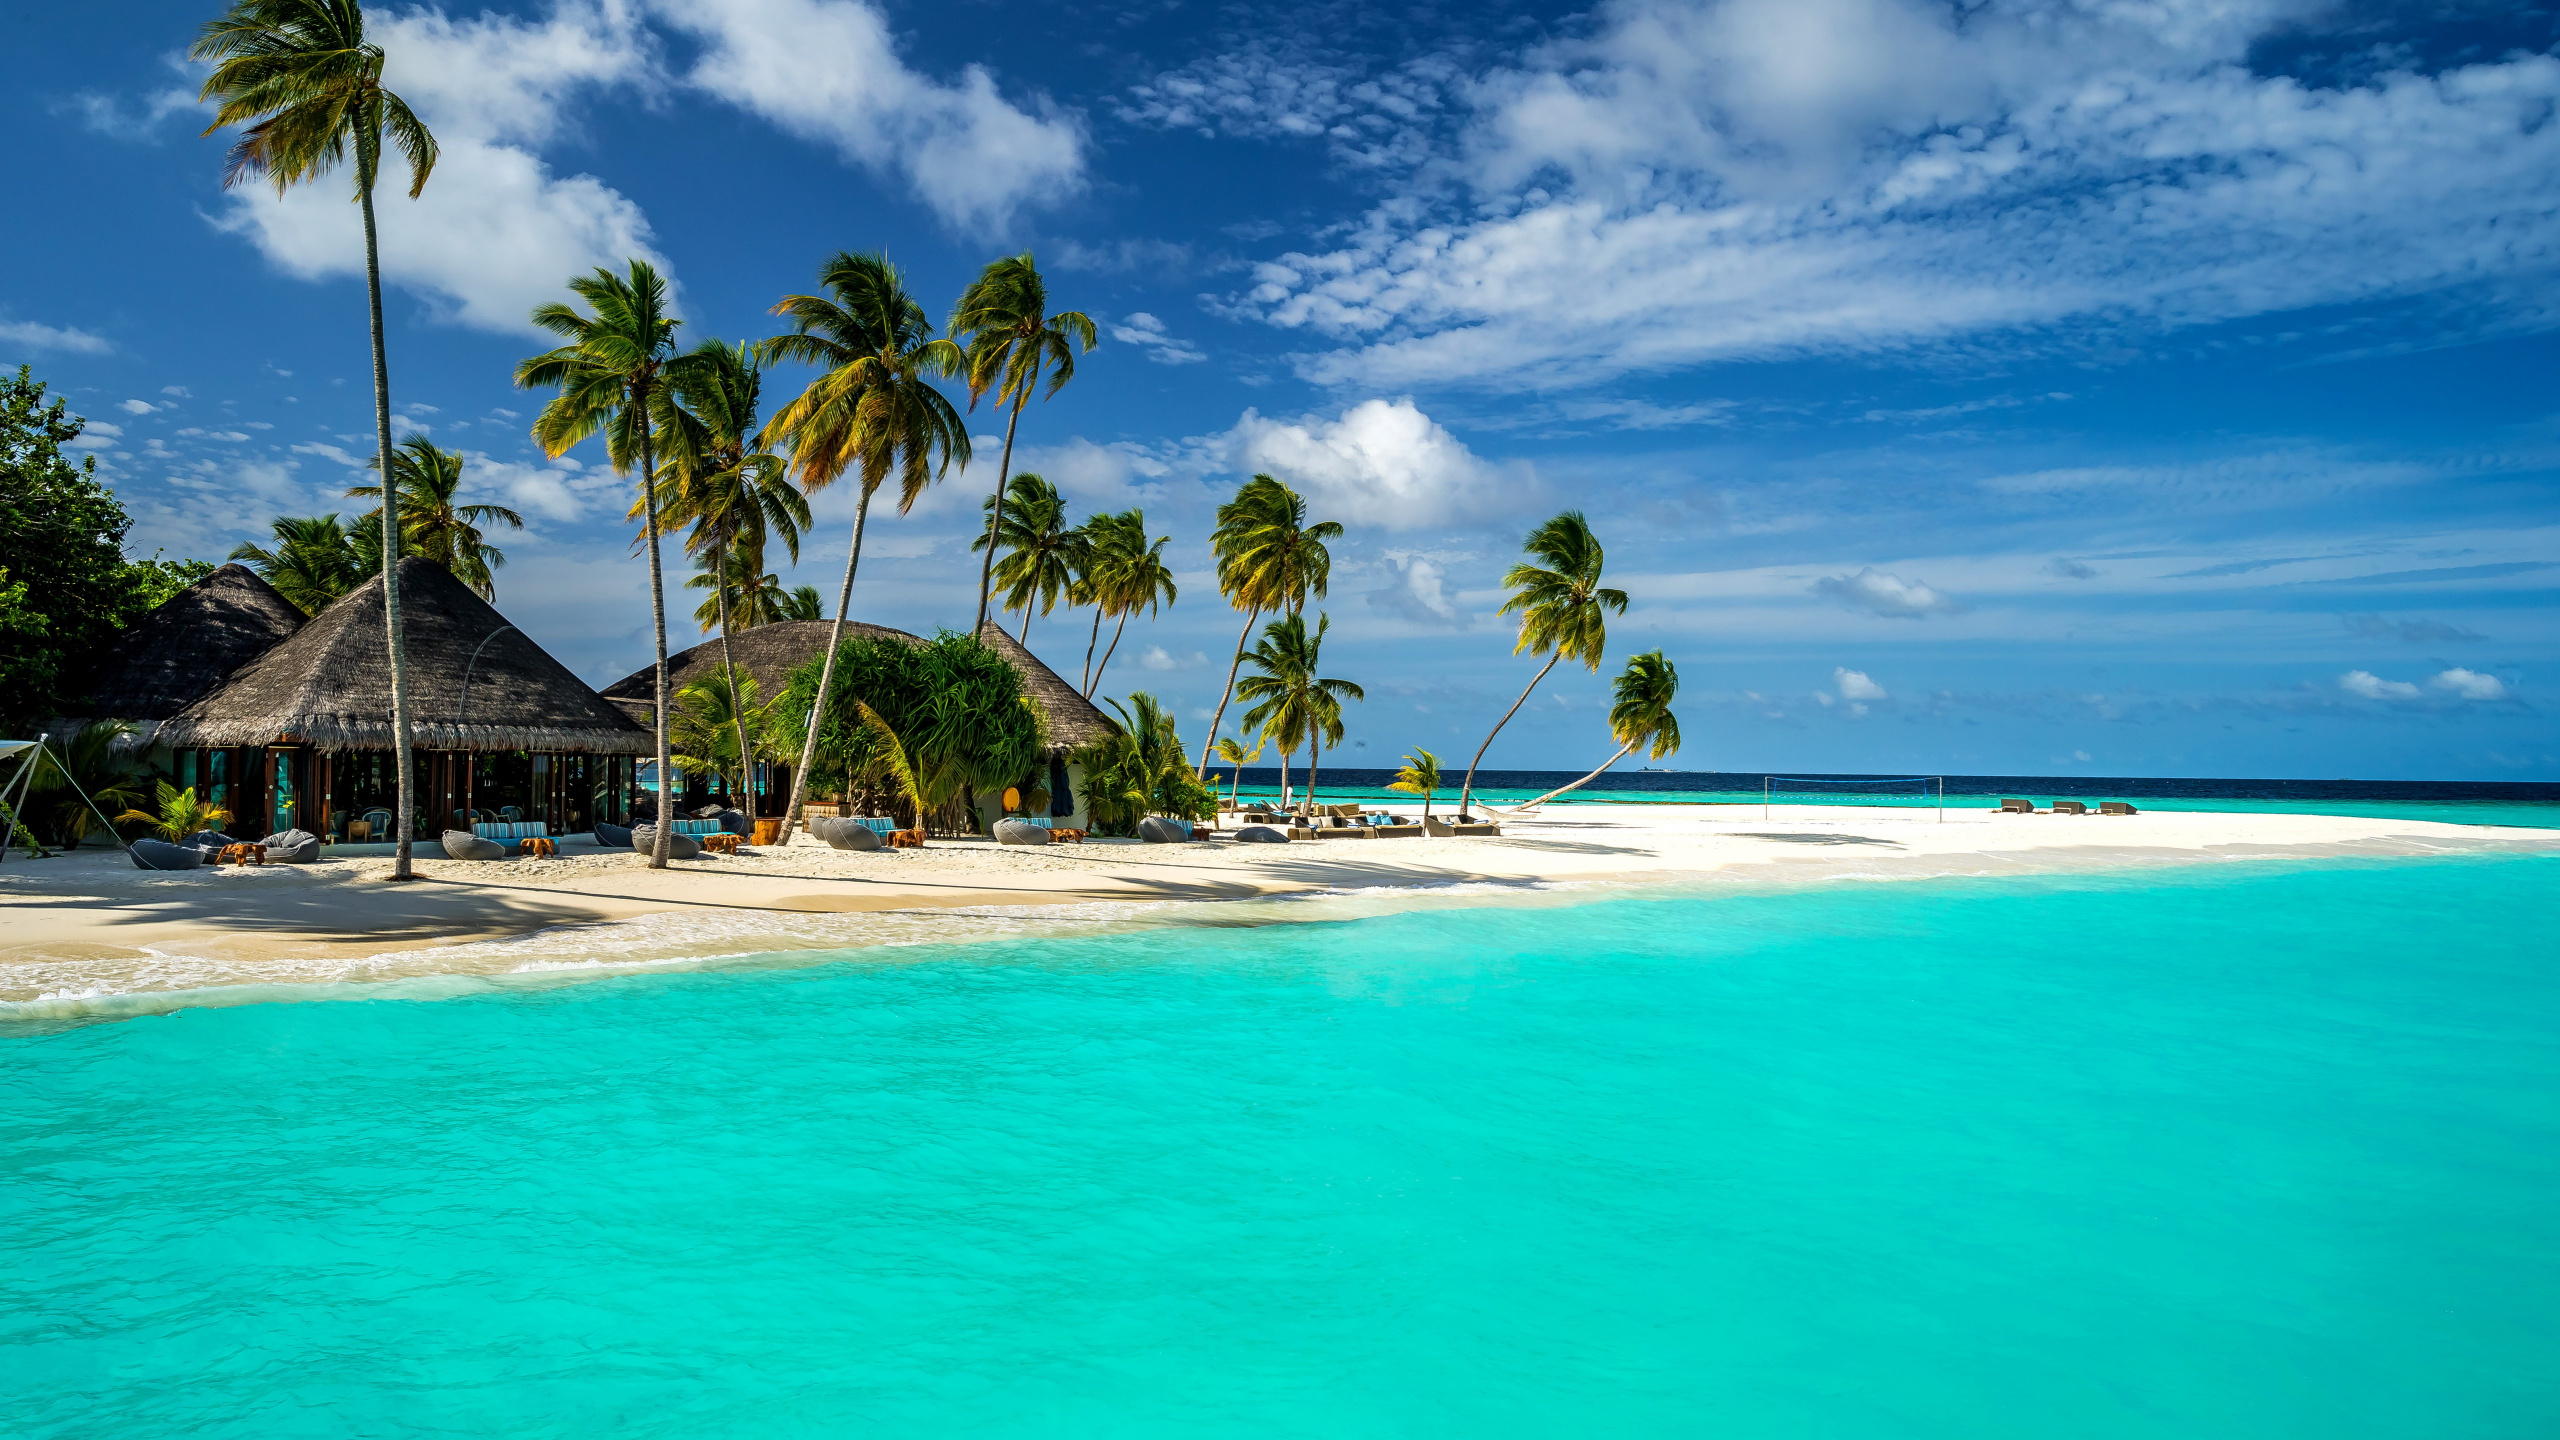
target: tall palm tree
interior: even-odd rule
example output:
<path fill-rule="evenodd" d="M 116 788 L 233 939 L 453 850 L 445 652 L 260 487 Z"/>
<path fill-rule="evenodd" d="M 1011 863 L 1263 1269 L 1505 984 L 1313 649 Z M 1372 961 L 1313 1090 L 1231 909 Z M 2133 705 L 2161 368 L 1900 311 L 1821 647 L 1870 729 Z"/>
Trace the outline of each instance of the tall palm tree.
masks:
<path fill-rule="evenodd" d="M 1241 768 L 1259 758 L 1264 746 L 1264 740 L 1257 738 L 1251 749 L 1247 750 L 1242 737 L 1231 736 L 1218 739 L 1213 747 L 1213 753 L 1232 767 L 1231 786 L 1229 805 L 1233 806 L 1240 791 Z"/>
<path fill-rule="evenodd" d="M 532 439 L 554 458 L 600 432 L 606 438 L 608 462 L 618 472 L 639 476 L 652 605 L 655 654 L 654 729 L 659 797 L 651 868 L 665 868 L 669 859 L 673 813 L 667 649 L 658 495 L 653 417 L 663 393 L 684 366 L 674 352 L 674 333 L 681 322 L 667 314 L 668 292 L 663 278 L 647 262 L 634 258 L 625 277 L 602 267 L 568 282 L 571 291 L 590 305 L 592 317 L 558 301 L 534 309 L 532 323 L 569 343 L 519 363 L 514 378 L 520 388 L 556 387 L 559 392 L 533 421 Z"/>
<path fill-rule="evenodd" d="M 1345 534 L 1339 522 L 1307 523 L 1305 500 L 1271 475 L 1257 473 L 1219 510 L 1212 540 L 1220 586 L 1232 605 L 1247 612 L 1224 692 L 1209 726 L 1213 737 L 1235 688 L 1253 625 L 1263 612 L 1275 610 L 1301 611 L 1308 596 L 1325 597 L 1329 578 L 1329 552 L 1324 542 Z M 1196 773 L 1205 775 L 1209 753 L 1205 747 Z"/>
<path fill-rule="evenodd" d="M 1319 677 L 1322 644 L 1330 619 L 1320 613 L 1318 628 L 1310 635 L 1299 612 L 1291 612 L 1266 625 L 1263 638 L 1249 657 L 1257 671 L 1238 684 L 1237 697 L 1254 703 L 1242 720 L 1245 730 L 1268 738 L 1281 753 L 1283 801 L 1287 799 L 1287 759 L 1300 742 L 1310 745 L 1308 803 L 1313 803 L 1322 746 L 1342 739 L 1341 699 L 1366 700 L 1363 689 L 1350 681 Z"/>
<path fill-rule="evenodd" d="M 1426 826 L 1429 822 L 1433 794 L 1445 784 L 1438 757 L 1431 750 L 1419 749 L 1403 758 L 1405 762 L 1387 788 L 1421 795 L 1425 802 L 1423 814 Z"/>
<path fill-rule="evenodd" d="M 270 527 L 276 543 L 272 550 L 244 541 L 227 558 L 246 563 L 289 602 L 310 615 L 361 583 L 364 574 L 350 537 L 364 531 L 342 524 L 334 513 L 320 516 L 275 518 Z"/>
<path fill-rule="evenodd" d="M 766 427 L 767 442 L 787 448 L 802 492 L 813 495 L 858 465 L 860 480 L 854 528 L 831 635 L 783 823 L 781 843 L 788 843 L 802 805 L 829 699 L 837 653 L 841 649 L 871 496 L 894 470 L 901 479 L 901 515 L 956 458 L 965 468 L 971 445 L 963 418 L 929 378 L 959 373 L 966 359 L 953 342 L 939 338 L 896 267 L 881 255 L 839 252 L 819 268 L 823 295 L 787 295 L 772 311 L 794 323 L 794 331 L 762 342 L 763 358 L 810 364 L 823 372 Z"/>
<path fill-rule="evenodd" d="M 1566 511 L 1541 524 L 1524 540 L 1524 552 L 1543 564 L 1515 563 L 1501 582 L 1513 592 L 1499 613 L 1521 615 L 1521 629 L 1514 653 L 1552 654 L 1480 746 L 1468 769 L 1459 804 L 1462 817 L 1468 812 L 1474 775 L 1493 739 L 1560 660 L 1572 657 L 1596 673 L 1605 653 L 1605 614 L 1625 612 L 1629 600 L 1623 591 L 1599 586 L 1605 554 L 1580 511 Z"/>
<path fill-rule="evenodd" d="M 190 49 L 191 59 L 214 62 L 198 98 L 219 102 L 207 134 L 226 126 L 247 126 L 228 156 L 224 186 L 252 178 L 269 180 L 281 195 L 295 184 L 315 181 L 352 155 L 364 236 L 378 465 L 391 477 L 393 449 L 374 193 L 386 138 L 409 167 L 411 199 L 419 196 L 439 156 L 435 139 L 402 98 L 382 86 L 384 51 L 364 39 L 364 14 L 359 0 L 236 0 L 222 16 L 203 25 Z M 407 702 L 404 624 L 399 599 L 396 526 L 384 526 L 380 535 L 398 791 L 395 881 L 412 880 L 414 765 Z"/>
<path fill-rule="evenodd" d="M 1116 617 L 1114 638 L 1098 664 L 1090 666 L 1087 697 L 1098 689 L 1131 615 L 1143 609 L 1152 613 L 1178 600 L 1178 585 L 1163 555 L 1171 537 L 1160 536 L 1148 541 L 1143 510 L 1135 507 L 1123 513 L 1096 515 L 1087 525 L 1086 591 L 1096 609 L 1096 630 L 1105 613 Z"/>
<path fill-rule="evenodd" d="M 994 499 L 984 503 L 989 528 L 971 544 L 973 551 L 989 549 L 991 544 L 1008 552 L 994 568 L 994 581 L 1006 587 L 1003 609 L 1024 611 L 1020 639 L 1025 645 L 1035 599 L 1042 615 L 1053 610 L 1062 592 L 1072 594 L 1078 586 L 1074 561 L 1084 536 L 1066 523 L 1066 503 L 1057 489 L 1038 474 L 1028 472 L 1013 477 L 1002 516 Z"/>
<path fill-rule="evenodd" d="M 994 495 L 989 502 L 995 522 L 990 528 L 1001 532 L 1011 454 L 1021 413 L 1045 376 L 1049 396 L 1073 378 L 1076 352 L 1090 352 L 1098 342 L 1093 321 L 1079 310 L 1048 315 L 1046 287 L 1030 251 L 992 261 L 963 293 L 951 316 L 949 334 L 966 347 L 965 369 L 972 407 L 991 389 L 999 405 L 1011 405 Z M 993 582 L 993 550 L 982 564 L 981 590 L 972 634 L 985 625 Z"/>
<path fill-rule="evenodd" d="M 398 499 L 403 554 L 436 561 L 485 600 L 494 600 L 492 569 L 506 563 L 503 551 L 485 540 L 479 527 L 486 525 L 523 529 L 522 516 L 507 507 L 487 504 L 461 505 L 456 502 L 466 461 L 463 455 L 438 448 L 424 434 L 413 434 L 401 442 L 393 454 L 394 493 Z M 383 487 L 377 485 L 350 486 L 345 495 L 380 502 Z M 378 507 L 358 524 L 380 524 Z"/>
<path fill-rule="evenodd" d="M 1612 735 L 1623 743 L 1617 751 L 1593 771 L 1518 808 L 1528 809 L 1584 786 L 1641 745 L 1651 744 L 1651 758 L 1664 758 L 1676 752 L 1681 744 L 1679 726 L 1669 707 L 1679 687 L 1678 672 L 1659 649 L 1632 656 L 1614 684 L 1613 703 L 1609 718 Z"/>
<path fill-rule="evenodd" d="M 784 459 L 757 443 L 762 370 L 751 347 L 707 340 L 686 354 L 686 363 L 673 369 L 654 406 L 654 426 L 662 458 L 657 474 L 661 519 L 669 526 L 690 526 L 686 551 L 705 567 L 696 580 L 711 579 L 728 693 L 738 693 L 740 682 L 734 658 L 730 584 L 734 559 L 744 561 L 745 571 L 761 576 L 764 546 L 778 539 L 797 563 L 800 535 L 811 517 L 805 500 L 789 483 Z M 752 762 L 743 705 L 729 711 L 737 729 L 737 754 Z M 752 809 L 752 770 L 740 791 Z"/>

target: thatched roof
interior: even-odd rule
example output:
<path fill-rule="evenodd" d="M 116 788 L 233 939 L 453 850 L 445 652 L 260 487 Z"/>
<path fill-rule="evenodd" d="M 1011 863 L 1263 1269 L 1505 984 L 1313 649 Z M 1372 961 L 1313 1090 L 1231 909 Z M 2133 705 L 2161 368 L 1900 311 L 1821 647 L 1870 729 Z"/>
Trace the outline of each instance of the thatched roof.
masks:
<path fill-rule="evenodd" d="M 991 621 L 981 633 L 981 639 L 1014 666 L 1042 714 L 1053 745 L 1078 748 L 1116 728 L 1094 705 Z M 790 671 L 824 652 L 832 622 L 775 622 L 739 631 L 732 637 L 738 666 L 757 682 L 760 695 L 769 700 L 786 688 Z M 654 702 L 654 666 L 644 667 L 607 688 L 601 693 L 641 725 L 649 723 Z M 669 657 L 670 693 L 716 672 L 723 658 L 717 637 Z M 887 627 L 847 621 L 847 635 L 892 639 L 912 644 L 926 643 L 918 636 Z"/>
<path fill-rule="evenodd" d="M 1026 688 L 1043 713 L 1052 744 L 1078 748 L 1117 731 L 1119 727 L 1075 688 L 1037 658 L 991 619 L 979 629 L 979 639 L 1006 659 L 1022 675 Z"/>
<path fill-rule="evenodd" d="M 425 748 L 646 754 L 653 739 L 441 566 L 413 556 L 398 565 L 413 743 Z M 252 745 L 287 740 L 330 750 L 389 748 L 392 744 L 389 667 L 380 576 L 333 602 L 294 634 L 164 723 L 157 739 L 174 747 Z"/>
<path fill-rule="evenodd" d="M 166 719 L 293 634 L 306 622 L 302 613 L 253 572 L 236 563 L 223 565 L 150 611 L 114 639 L 87 668 L 71 692 L 81 697 L 80 712 L 90 716 L 148 722 Z"/>

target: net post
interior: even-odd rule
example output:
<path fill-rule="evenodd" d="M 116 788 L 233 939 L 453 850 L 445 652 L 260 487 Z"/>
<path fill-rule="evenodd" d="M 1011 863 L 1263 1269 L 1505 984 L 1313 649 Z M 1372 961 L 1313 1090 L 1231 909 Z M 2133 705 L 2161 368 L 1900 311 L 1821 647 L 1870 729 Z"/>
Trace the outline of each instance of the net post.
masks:
<path fill-rule="evenodd" d="M 1764 822 L 1770 818 L 1770 798 L 1771 777 L 1764 776 Z"/>

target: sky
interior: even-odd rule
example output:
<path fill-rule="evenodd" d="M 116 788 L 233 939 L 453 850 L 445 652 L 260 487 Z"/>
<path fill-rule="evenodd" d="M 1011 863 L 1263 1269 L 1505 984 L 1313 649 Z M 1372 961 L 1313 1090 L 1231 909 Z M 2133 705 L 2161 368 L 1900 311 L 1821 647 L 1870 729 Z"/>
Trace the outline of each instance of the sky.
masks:
<path fill-rule="evenodd" d="M 1598 673 L 1560 665 L 1490 748 L 1488 766 L 1578 770 L 1608 755 L 1607 685 L 1628 654 L 1661 648 L 1681 673 L 1679 768 L 1776 773 L 1982 773 L 2560 780 L 2560 485 L 2560 12 L 2511 3 L 2337 4 L 2285 0 L 1619 0 L 1594 6 L 882 3 L 878 0 L 521 0 L 368 7 L 389 77 L 443 146 L 421 198 L 387 184 L 380 206 L 395 427 L 467 454 L 469 496 L 516 507 L 496 603 L 572 669 L 601 686 L 649 661 L 646 573 L 624 516 L 634 492 L 592 445 L 549 461 L 526 430 L 546 396 L 512 387 L 513 364 L 549 345 L 526 317 L 589 268 L 644 256 L 674 277 L 685 341 L 775 334 L 769 308 L 839 249 L 886 252 L 937 319 L 987 260 L 1029 249 L 1060 306 L 1090 313 L 1103 337 L 1066 389 L 1024 413 L 1014 467 L 1058 483 L 1078 514 L 1140 506 L 1175 562 L 1180 598 L 1127 628 L 1102 692 L 1164 697 L 1198 746 L 1243 618 L 1219 597 L 1206 546 L 1216 504 L 1255 471 L 1278 475 L 1349 532 L 1334 548 L 1325 672 L 1363 684 L 1337 764 L 1384 765 L 1420 746 L 1461 767 L 1532 675 L 1499 585 L 1529 529 L 1564 508 L 1585 512 L 1630 600 Z M 372 442 L 360 234 L 348 171 L 292 193 L 226 188 L 185 48 L 212 4 L 20 7 L 0 48 L 0 104 L 24 167 L 0 248 L 0 363 L 28 363 L 92 423 L 86 443 L 136 519 L 130 552 L 219 560 L 281 515 L 344 511 Z M 966 545 L 996 473 L 1002 421 L 978 408 L 974 462 L 869 531 L 854 616 L 923 633 L 969 624 L 978 568 Z M 836 591 L 854 504 L 850 481 L 814 497 L 818 523 L 787 581 Z M 1071 681 L 1083 672 L 1090 613 L 1033 616 L 1029 643 Z M 777 366 L 769 409 L 810 378 Z"/>

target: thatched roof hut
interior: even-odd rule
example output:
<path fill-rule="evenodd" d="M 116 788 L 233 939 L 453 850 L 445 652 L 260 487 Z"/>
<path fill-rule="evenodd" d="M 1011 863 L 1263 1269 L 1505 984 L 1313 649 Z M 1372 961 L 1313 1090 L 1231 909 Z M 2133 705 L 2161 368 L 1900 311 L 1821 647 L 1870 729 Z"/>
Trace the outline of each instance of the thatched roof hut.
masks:
<path fill-rule="evenodd" d="M 298 631 L 306 621 L 302 613 L 251 570 L 235 563 L 223 565 L 153 609 L 114 639 L 87 668 L 72 691 L 81 697 L 80 712 L 88 716 L 148 722 L 165 720 Z"/>
<path fill-rule="evenodd" d="M 413 557 L 399 563 L 412 742 L 422 748 L 639 755 L 651 752 L 653 739 L 438 564 Z M 390 676 L 381 577 L 331 603 L 294 634 L 164 723 L 157 740 L 175 748 L 259 745 L 285 740 L 332 751 L 392 748 Z"/>
<path fill-rule="evenodd" d="M 992 621 L 981 632 L 981 639 L 1014 666 L 1041 712 L 1052 743 L 1063 748 L 1079 748 L 1117 728 L 1088 700 Z M 776 622 L 739 631 L 732 638 L 739 667 L 756 681 L 760 696 L 770 700 L 787 686 L 789 672 L 824 652 L 832 622 Z M 670 694 L 717 672 L 723 657 L 717 636 L 669 657 Z M 601 692 L 640 725 L 649 723 L 654 702 L 654 666 L 641 668 Z M 925 644 L 919 636 L 887 627 L 847 621 L 847 635 L 892 639 L 911 644 Z"/>

